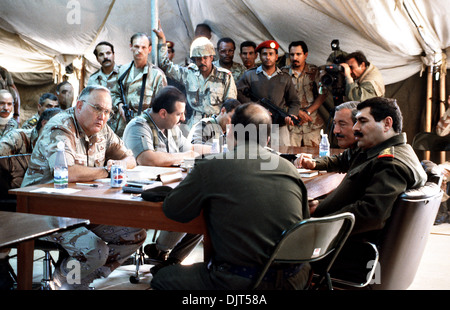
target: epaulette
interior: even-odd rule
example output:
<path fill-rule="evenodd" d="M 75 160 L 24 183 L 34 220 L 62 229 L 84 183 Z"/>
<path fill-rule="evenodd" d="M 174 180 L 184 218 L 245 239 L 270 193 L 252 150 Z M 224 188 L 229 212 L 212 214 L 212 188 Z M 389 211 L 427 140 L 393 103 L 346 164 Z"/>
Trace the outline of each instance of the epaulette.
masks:
<path fill-rule="evenodd" d="M 394 147 L 389 147 L 385 149 L 379 153 L 378 158 L 394 158 Z"/>
<path fill-rule="evenodd" d="M 37 124 L 38 120 L 37 118 L 34 118 L 30 119 L 27 123 L 29 124 L 27 125 L 35 126 Z"/>
<path fill-rule="evenodd" d="M 230 70 L 220 67 L 216 67 L 218 66 L 214 67 L 218 70 L 216 71 L 223 73 L 227 75 L 232 75 L 232 72 Z"/>

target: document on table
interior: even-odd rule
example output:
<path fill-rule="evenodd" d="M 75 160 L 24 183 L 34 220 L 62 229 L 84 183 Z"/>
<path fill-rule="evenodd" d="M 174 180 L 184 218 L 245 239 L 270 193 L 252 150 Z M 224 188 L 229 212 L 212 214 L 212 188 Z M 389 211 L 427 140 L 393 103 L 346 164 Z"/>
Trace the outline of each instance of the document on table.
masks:
<path fill-rule="evenodd" d="M 80 189 L 68 188 L 61 189 L 51 188 L 38 188 L 30 192 L 39 192 L 50 193 L 67 194 L 71 194 L 80 191 Z"/>
<path fill-rule="evenodd" d="M 135 168 L 127 170 L 127 181 L 152 180 L 157 180 L 163 183 L 168 183 L 180 180 L 182 179 L 182 172 L 181 168 L 175 167 L 166 167 L 144 166 L 136 166 Z"/>
<path fill-rule="evenodd" d="M 301 168 L 297 168 L 298 173 L 299 171 L 300 177 L 311 177 L 315 176 L 319 174 L 319 171 L 317 170 L 313 170 Z"/>

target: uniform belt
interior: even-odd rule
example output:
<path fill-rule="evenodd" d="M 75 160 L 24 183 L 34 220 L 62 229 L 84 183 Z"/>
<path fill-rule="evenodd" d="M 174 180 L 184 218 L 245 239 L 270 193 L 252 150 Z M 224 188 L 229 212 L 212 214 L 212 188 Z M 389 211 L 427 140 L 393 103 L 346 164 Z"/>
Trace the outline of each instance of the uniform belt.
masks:
<path fill-rule="evenodd" d="M 274 282 L 281 275 L 282 279 L 287 279 L 297 274 L 302 268 L 303 264 L 279 264 L 274 267 L 270 267 L 267 271 L 262 281 L 267 282 Z M 255 279 L 261 274 L 262 268 L 257 267 L 245 266 L 241 266 L 228 263 L 213 264 L 220 271 L 226 271 L 234 274 L 240 276 L 251 279 Z"/>

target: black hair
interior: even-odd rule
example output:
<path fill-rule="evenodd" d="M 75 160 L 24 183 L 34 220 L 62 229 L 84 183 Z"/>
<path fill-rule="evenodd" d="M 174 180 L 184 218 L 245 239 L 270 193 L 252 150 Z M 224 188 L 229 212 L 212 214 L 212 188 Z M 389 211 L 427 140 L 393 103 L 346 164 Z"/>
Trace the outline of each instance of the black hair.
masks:
<path fill-rule="evenodd" d="M 251 41 L 245 41 L 241 43 L 240 47 L 240 51 L 242 54 L 242 49 L 245 47 L 253 47 L 256 51 L 256 48 L 257 46 L 255 42 Z"/>
<path fill-rule="evenodd" d="M 290 52 L 291 47 L 296 46 L 301 46 L 302 49 L 304 54 L 308 53 L 308 49 L 307 44 L 303 41 L 295 41 L 290 43 L 288 48 L 288 52 Z"/>
<path fill-rule="evenodd" d="M 228 37 L 226 37 L 219 39 L 219 41 L 217 43 L 217 50 L 219 50 L 220 45 L 222 42 L 227 43 L 231 43 L 233 44 L 233 48 L 236 49 L 236 46 L 234 40 Z"/>
<path fill-rule="evenodd" d="M 96 57 L 98 56 L 97 47 L 103 45 L 109 46 L 110 47 L 113 54 L 114 54 L 114 47 L 110 42 L 104 41 L 102 41 L 98 43 L 94 49 L 94 51 L 93 52 Z"/>
<path fill-rule="evenodd" d="M 169 114 L 174 112 L 175 108 L 175 103 L 178 101 L 182 102 L 186 102 L 186 98 L 184 94 L 177 88 L 173 86 L 165 86 L 153 99 L 151 105 L 152 111 L 158 113 L 161 109 L 165 109 Z"/>
<path fill-rule="evenodd" d="M 367 68 L 370 64 L 370 63 L 365 56 L 362 51 L 357 51 L 349 54 L 345 57 L 345 62 L 346 62 L 353 58 L 355 59 L 359 66 L 364 62 Z"/>
<path fill-rule="evenodd" d="M 225 108 L 226 113 L 228 113 L 234 110 L 237 106 L 241 105 L 241 103 L 236 99 L 230 99 L 232 98 L 225 100 L 222 105 L 221 109 L 224 108 Z"/>
<path fill-rule="evenodd" d="M 366 100 L 358 104 L 357 109 L 361 110 L 367 107 L 370 107 L 370 113 L 374 118 L 377 123 L 389 116 L 393 119 L 393 128 L 396 133 L 401 133 L 402 129 L 402 125 L 403 120 L 402 113 L 397 103 L 396 99 L 379 97 L 375 97 Z"/>
<path fill-rule="evenodd" d="M 60 109 L 61 108 L 49 108 L 42 112 L 36 125 L 36 130 L 40 130 L 42 126 L 42 122 L 45 121 L 47 121 L 55 115 L 64 110 Z"/>
<path fill-rule="evenodd" d="M 48 99 L 52 101 L 57 101 L 58 103 L 58 99 L 57 96 L 51 93 L 45 93 L 40 97 L 39 101 L 39 105 L 41 106 L 45 103 L 43 102 Z"/>

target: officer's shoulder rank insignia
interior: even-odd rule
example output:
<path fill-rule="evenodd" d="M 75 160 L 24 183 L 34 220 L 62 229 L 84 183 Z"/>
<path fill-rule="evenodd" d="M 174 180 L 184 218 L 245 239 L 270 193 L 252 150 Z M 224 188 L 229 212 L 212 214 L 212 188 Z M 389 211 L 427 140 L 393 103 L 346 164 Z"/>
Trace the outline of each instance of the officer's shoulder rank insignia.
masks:
<path fill-rule="evenodd" d="M 383 150 L 379 153 L 378 158 L 394 158 L 394 147 L 389 147 Z"/>

